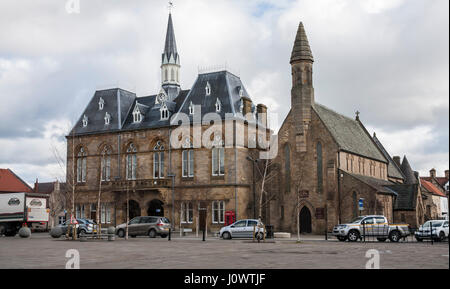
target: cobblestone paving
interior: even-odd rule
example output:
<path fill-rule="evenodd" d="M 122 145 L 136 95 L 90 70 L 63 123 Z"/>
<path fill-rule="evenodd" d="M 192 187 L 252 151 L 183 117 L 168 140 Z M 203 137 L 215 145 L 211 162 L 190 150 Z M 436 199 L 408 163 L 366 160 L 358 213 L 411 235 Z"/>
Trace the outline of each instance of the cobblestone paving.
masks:
<path fill-rule="evenodd" d="M 0 237 L 0 268 L 48 268 L 63 269 L 68 259 L 65 255 L 68 249 L 76 249 L 80 252 L 81 268 L 113 268 L 204 269 L 306 269 L 315 268 L 364 269 L 367 261 L 366 252 L 372 248 L 380 251 L 380 269 L 415 269 L 434 268 L 449 269 L 449 250 L 448 243 L 436 243 L 432 246 L 430 242 L 419 243 L 353 243 L 332 241 L 322 241 L 318 238 L 304 238 L 304 242 L 297 244 L 294 239 L 288 240 L 272 240 L 266 243 L 254 243 L 250 240 L 234 240 L 228 241 L 210 238 L 205 242 L 195 238 L 175 238 L 170 242 L 166 239 L 135 238 L 128 241 L 117 238 L 115 242 L 99 241 L 84 242 L 50 238 L 47 234 L 40 234 L 34 233 L 30 239 Z"/>

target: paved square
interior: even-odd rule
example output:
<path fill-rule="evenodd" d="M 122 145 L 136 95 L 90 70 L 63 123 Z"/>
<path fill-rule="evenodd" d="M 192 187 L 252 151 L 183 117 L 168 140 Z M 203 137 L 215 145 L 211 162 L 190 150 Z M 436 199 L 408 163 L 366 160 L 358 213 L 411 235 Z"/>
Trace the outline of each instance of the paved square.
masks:
<path fill-rule="evenodd" d="M 210 237 L 206 242 L 193 238 L 174 238 L 170 241 L 161 238 L 151 239 L 145 237 L 132 239 L 127 241 L 117 238 L 114 242 L 100 241 L 81 242 L 77 241 L 67 241 L 63 239 L 52 239 L 47 233 L 34 233 L 30 239 L 0 237 L 0 268 L 45 268 L 64 269 L 68 260 L 65 256 L 68 249 L 77 249 L 80 254 L 80 265 L 81 269 L 122 268 L 127 269 L 131 268 L 186 269 L 317 269 L 364 269 L 368 260 L 365 253 L 372 248 L 380 252 L 380 269 L 413 269 L 436 268 L 449 269 L 449 250 L 448 243 L 436 243 L 432 246 L 430 242 L 419 243 L 415 242 L 409 243 L 342 243 L 334 240 L 326 241 L 306 237 L 302 243 L 298 244 L 293 240 L 272 240 L 266 243 L 254 243 L 250 240 L 234 240 L 228 241 Z"/>

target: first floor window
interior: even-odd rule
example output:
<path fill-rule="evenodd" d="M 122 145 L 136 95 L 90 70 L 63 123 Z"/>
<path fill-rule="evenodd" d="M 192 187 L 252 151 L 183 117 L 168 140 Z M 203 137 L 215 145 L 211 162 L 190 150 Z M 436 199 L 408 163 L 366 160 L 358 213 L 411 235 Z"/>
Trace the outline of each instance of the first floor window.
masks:
<path fill-rule="evenodd" d="M 194 175 L 194 151 L 192 150 L 186 150 L 182 152 L 182 176 L 186 178 L 187 177 L 193 177 Z"/>
<path fill-rule="evenodd" d="M 223 176 L 224 174 L 224 148 L 222 147 L 218 147 L 220 148 L 213 148 L 212 151 L 212 175 L 215 176 Z"/>
<path fill-rule="evenodd" d="M 223 201 L 214 201 L 212 204 L 212 209 L 213 223 L 220 223 L 220 224 L 224 223 L 225 207 L 225 202 Z"/>
<path fill-rule="evenodd" d="M 77 181 L 78 183 L 82 183 L 86 182 L 86 178 L 87 162 L 87 154 L 84 149 L 85 148 L 81 148 L 77 156 Z"/>
<path fill-rule="evenodd" d="M 181 222 L 184 223 L 192 223 L 193 221 L 193 204 L 190 202 L 183 202 L 181 205 Z"/>
<path fill-rule="evenodd" d="M 101 207 L 101 223 L 103 224 L 107 224 L 111 223 L 111 214 L 110 205 L 108 204 L 102 204 Z"/>

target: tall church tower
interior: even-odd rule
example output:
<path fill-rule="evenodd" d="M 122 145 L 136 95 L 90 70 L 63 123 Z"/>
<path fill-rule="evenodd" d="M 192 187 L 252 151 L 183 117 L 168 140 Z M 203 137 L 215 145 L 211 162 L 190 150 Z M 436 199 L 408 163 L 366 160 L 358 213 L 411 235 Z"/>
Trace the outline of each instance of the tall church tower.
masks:
<path fill-rule="evenodd" d="M 169 13 L 169 17 L 164 51 L 162 55 L 161 76 L 162 83 L 162 87 L 169 95 L 178 93 L 180 89 L 180 57 L 177 51 L 177 48 L 171 13 Z"/>
<path fill-rule="evenodd" d="M 290 62 L 292 69 L 292 80 L 291 103 L 297 146 L 296 148 L 297 152 L 306 152 L 306 138 L 311 120 L 312 106 L 314 102 L 313 73 L 313 64 L 314 60 L 303 24 L 304 23 L 300 23 L 296 37 L 292 53 Z"/>

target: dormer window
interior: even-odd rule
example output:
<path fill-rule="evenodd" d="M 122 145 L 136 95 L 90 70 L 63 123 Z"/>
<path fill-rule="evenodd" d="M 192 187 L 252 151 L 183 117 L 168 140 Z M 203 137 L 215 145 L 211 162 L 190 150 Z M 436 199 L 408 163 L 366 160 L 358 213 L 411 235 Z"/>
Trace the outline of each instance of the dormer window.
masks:
<path fill-rule="evenodd" d="M 99 104 L 99 110 L 103 110 L 104 109 L 104 105 L 105 103 L 104 99 L 100 97 Z"/>
<path fill-rule="evenodd" d="M 216 112 L 221 112 L 221 103 L 219 99 L 218 97 L 215 105 L 216 107 Z"/>
<path fill-rule="evenodd" d="M 137 105 L 136 106 L 133 112 L 133 123 L 138 123 L 142 122 L 142 115 Z"/>
<path fill-rule="evenodd" d="M 242 114 L 243 113 L 244 103 L 242 98 L 240 101 L 239 112 Z"/>
<path fill-rule="evenodd" d="M 110 123 L 111 117 L 109 113 L 107 111 L 104 118 L 105 122 L 105 125 L 109 125 Z"/>
<path fill-rule="evenodd" d="M 161 107 L 160 111 L 161 115 L 161 120 L 168 120 L 169 118 L 169 112 L 166 104 L 165 104 Z"/>
<path fill-rule="evenodd" d="M 189 108 L 189 113 L 190 115 L 194 115 L 194 106 L 192 102 L 191 100 Z"/>
<path fill-rule="evenodd" d="M 83 127 L 87 127 L 88 123 L 88 117 L 85 115 L 84 115 L 82 123 L 83 123 Z"/>
<path fill-rule="evenodd" d="M 206 93 L 206 97 L 207 96 L 211 95 L 211 87 L 209 82 L 207 82 L 207 84 L 205 88 Z"/>
<path fill-rule="evenodd" d="M 241 87 L 239 92 L 239 96 L 242 98 L 244 95 L 244 91 L 242 87 Z"/>

